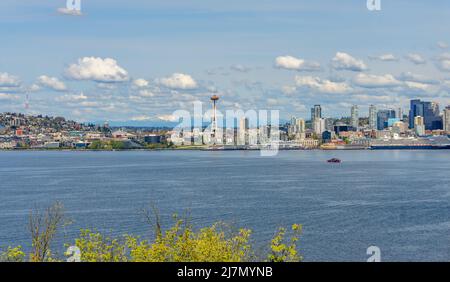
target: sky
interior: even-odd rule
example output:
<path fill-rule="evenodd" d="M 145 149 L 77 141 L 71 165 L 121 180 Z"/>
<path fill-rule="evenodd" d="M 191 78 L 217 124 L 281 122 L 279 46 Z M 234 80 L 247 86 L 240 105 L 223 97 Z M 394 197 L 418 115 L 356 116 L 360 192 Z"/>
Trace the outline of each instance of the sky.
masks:
<path fill-rule="evenodd" d="M 177 110 L 191 110 L 194 101 L 205 102 L 205 107 L 210 107 L 209 96 L 220 95 L 219 110 L 279 110 L 282 119 L 288 119 L 292 116 L 309 118 L 311 106 L 321 103 L 323 115 L 329 117 L 349 116 L 351 104 L 359 105 L 361 116 L 367 115 L 369 105 L 374 104 L 380 109 L 401 107 L 407 110 L 410 99 L 417 98 L 439 102 L 441 109 L 450 104 L 450 2 L 443 0 L 381 0 L 381 11 L 369 11 L 364 0 L 332 1 L 268 0 L 132 0 L 128 1 L 82 0 L 80 12 L 66 9 L 66 0 L 1 0 L 0 8 L 0 112 L 17 112 L 61 116 L 83 122 L 94 121 L 129 121 L 144 122 L 173 121 L 173 112 Z"/>

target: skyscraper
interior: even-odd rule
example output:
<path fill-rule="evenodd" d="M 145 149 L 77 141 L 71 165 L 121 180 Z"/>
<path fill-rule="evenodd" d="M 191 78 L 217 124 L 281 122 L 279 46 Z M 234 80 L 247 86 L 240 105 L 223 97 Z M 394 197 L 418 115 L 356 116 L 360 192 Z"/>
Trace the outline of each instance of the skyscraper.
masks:
<path fill-rule="evenodd" d="M 403 119 L 403 111 L 401 107 L 399 107 L 398 109 L 397 107 L 396 114 L 396 118 L 398 118 L 401 122 Z"/>
<path fill-rule="evenodd" d="M 248 143 L 248 137 L 249 123 L 249 119 L 246 117 L 241 117 L 239 120 L 238 139 L 238 145 L 247 145 Z"/>
<path fill-rule="evenodd" d="M 311 110 L 311 121 L 313 125 L 315 121 L 315 119 L 320 118 L 322 118 L 322 110 L 320 105 L 314 105 L 313 109 L 312 107 Z"/>
<path fill-rule="evenodd" d="M 322 118 L 316 118 L 313 123 L 314 131 L 317 135 L 321 136 L 322 134 L 326 129 L 326 120 Z"/>
<path fill-rule="evenodd" d="M 389 110 L 382 110 L 378 111 L 377 116 L 377 128 L 378 130 L 382 130 L 388 127 L 388 123 L 389 119 L 391 119 L 395 118 L 395 110 L 391 109 L 387 109 Z"/>
<path fill-rule="evenodd" d="M 428 102 L 422 101 L 418 99 L 410 100 L 410 103 L 409 124 L 410 128 L 414 128 L 414 118 L 418 116 L 423 117 L 424 121 L 425 129 L 428 130 L 442 129 L 442 119 L 439 112 L 439 105 L 434 102 Z"/>
<path fill-rule="evenodd" d="M 372 130 L 376 130 L 377 128 L 377 110 L 375 106 L 374 105 L 370 105 L 369 110 L 369 128 Z"/>
<path fill-rule="evenodd" d="M 351 108 L 351 123 L 352 127 L 356 130 L 358 130 L 359 126 L 359 110 L 357 105 L 353 105 Z"/>
<path fill-rule="evenodd" d="M 289 135 L 297 139 L 304 139 L 305 137 L 305 133 L 306 129 L 305 127 L 305 123 L 304 119 L 300 118 L 292 117 L 291 120 L 288 130 Z"/>
<path fill-rule="evenodd" d="M 443 116 L 444 118 L 444 130 L 448 133 L 450 133 L 450 106 L 447 106 L 444 110 Z"/>

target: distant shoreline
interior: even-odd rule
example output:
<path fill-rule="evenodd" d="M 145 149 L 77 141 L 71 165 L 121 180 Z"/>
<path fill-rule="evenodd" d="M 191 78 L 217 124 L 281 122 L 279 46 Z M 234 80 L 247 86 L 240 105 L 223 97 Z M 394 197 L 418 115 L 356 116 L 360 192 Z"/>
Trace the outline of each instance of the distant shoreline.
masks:
<path fill-rule="evenodd" d="M 113 149 L 109 150 L 105 149 L 51 149 L 37 148 L 33 149 L 0 149 L 0 152 L 26 151 L 47 152 L 121 152 L 144 151 L 208 151 L 212 152 L 215 151 L 259 151 L 262 149 L 218 149 L 196 148 L 166 148 L 150 149 L 146 148 L 138 149 Z M 356 149 L 323 149 L 319 148 L 297 149 L 281 149 L 281 148 L 277 151 L 394 151 L 435 151 L 450 150 L 450 149 L 428 149 L 424 148 L 410 149 L 412 148 L 405 149 L 401 148 L 381 149 L 376 149 L 368 148 L 364 149 L 360 148 Z"/>

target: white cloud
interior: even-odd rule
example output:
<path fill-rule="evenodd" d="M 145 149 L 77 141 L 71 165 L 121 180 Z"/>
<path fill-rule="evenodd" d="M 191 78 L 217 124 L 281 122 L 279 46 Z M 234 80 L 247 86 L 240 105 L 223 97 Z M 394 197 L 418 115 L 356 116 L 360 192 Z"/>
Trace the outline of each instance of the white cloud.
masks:
<path fill-rule="evenodd" d="M 439 84 L 439 81 L 437 80 L 432 79 L 423 75 L 417 74 L 410 72 L 403 72 L 396 78 L 402 81 L 416 82 L 424 84 Z"/>
<path fill-rule="evenodd" d="M 145 89 L 139 91 L 139 95 L 143 97 L 151 97 L 155 96 L 154 93 L 149 90 Z"/>
<path fill-rule="evenodd" d="M 405 86 L 409 88 L 410 89 L 420 90 L 424 91 L 428 91 L 430 89 L 430 85 L 428 84 L 417 82 L 409 81 L 405 81 Z"/>
<path fill-rule="evenodd" d="M 56 101 L 61 102 L 78 102 L 83 101 L 88 99 L 88 98 L 82 91 L 80 94 L 76 95 L 77 94 L 70 95 L 66 95 L 59 97 L 56 98 Z"/>
<path fill-rule="evenodd" d="M 51 77 L 44 75 L 38 77 L 38 84 L 41 86 L 52 89 L 56 91 L 66 91 L 67 89 L 66 85 L 56 77 Z"/>
<path fill-rule="evenodd" d="M 296 91 L 296 87 L 294 86 L 283 86 L 281 89 L 282 92 L 287 95 L 291 95 L 292 94 Z"/>
<path fill-rule="evenodd" d="M 272 98 L 268 98 L 267 100 L 267 104 L 270 106 L 275 106 L 279 105 L 279 100 L 277 99 Z"/>
<path fill-rule="evenodd" d="M 79 10 L 75 9 L 59 8 L 58 7 L 57 12 L 64 15 L 77 16 L 82 16 L 82 12 Z"/>
<path fill-rule="evenodd" d="M 234 65 L 233 65 L 229 68 L 232 70 L 240 72 L 248 72 L 252 69 L 251 68 L 240 64 L 236 64 Z"/>
<path fill-rule="evenodd" d="M 301 59 L 291 56 L 280 56 L 275 59 L 275 67 L 289 70 L 306 71 L 312 71 L 319 70 L 320 68 L 320 64 L 315 62 L 306 62 L 305 60 Z"/>
<path fill-rule="evenodd" d="M 161 115 L 156 117 L 159 119 L 165 121 L 174 122 L 178 122 L 179 120 L 179 118 L 177 116 L 173 115 Z"/>
<path fill-rule="evenodd" d="M 0 93 L 0 100 L 15 100 L 19 98 L 17 95 L 10 94 L 4 93 Z"/>
<path fill-rule="evenodd" d="M 437 64 L 439 69 L 446 72 L 450 72 L 450 53 L 443 53 L 438 57 L 438 61 Z"/>
<path fill-rule="evenodd" d="M 373 60 L 386 61 L 395 61 L 399 60 L 392 54 L 388 53 L 387 54 L 383 54 L 376 56 L 369 56 L 369 58 Z"/>
<path fill-rule="evenodd" d="M 361 60 L 357 59 L 346 53 L 342 52 L 337 52 L 335 56 L 332 60 L 332 67 L 337 70 L 344 70 L 355 71 L 359 72 L 362 71 L 367 70 L 367 67 L 365 63 Z"/>
<path fill-rule="evenodd" d="M 137 88 L 141 88 L 148 87 L 149 83 L 147 80 L 143 79 L 134 79 L 132 83 L 133 87 Z"/>
<path fill-rule="evenodd" d="M 21 84 L 20 79 L 16 76 L 11 75 L 7 73 L 0 73 L 0 87 L 19 87 Z"/>
<path fill-rule="evenodd" d="M 172 76 L 160 79 L 159 82 L 163 85 L 169 88 L 174 89 L 193 89 L 197 88 L 197 83 L 190 75 L 179 73 L 174 73 Z"/>
<path fill-rule="evenodd" d="M 424 64 L 426 63 L 426 61 L 420 54 L 414 53 L 410 53 L 405 56 L 406 59 L 417 65 Z"/>
<path fill-rule="evenodd" d="M 40 90 L 42 88 L 37 84 L 33 84 L 27 88 L 27 91 L 31 92 L 35 92 Z"/>
<path fill-rule="evenodd" d="M 358 74 L 353 80 L 353 83 L 358 86 L 366 88 L 386 88 L 393 87 L 401 85 L 401 82 L 397 80 L 394 76 L 390 74 L 380 75 L 374 75 L 366 74 L 360 73 L 362 74 Z"/>
<path fill-rule="evenodd" d="M 449 46 L 447 43 L 440 41 L 438 43 L 437 41 L 437 46 L 442 49 L 447 49 Z"/>
<path fill-rule="evenodd" d="M 101 89 L 112 90 L 116 89 L 118 87 L 115 84 L 111 83 L 103 83 L 101 82 L 96 84 L 97 88 Z"/>
<path fill-rule="evenodd" d="M 146 115 L 141 115 L 133 117 L 130 119 L 133 121 L 146 121 L 151 120 L 151 117 Z"/>
<path fill-rule="evenodd" d="M 127 71 L 118 65 L 116 60 L 109 58 L 104 59 L 96 57 L 86 57 L 78 59 L 77 63 L 69 66 L 66 70 L 66 75 L 70 78 L 78 80 L 91 80 L 99 82 L 119 82 L 128 81 L 128 75 Z"/>
<path fill-rule="evenodd" d="M 343 82 L 333 82 L 329 80 L 318 78 L 320 77 L 304 76 L 295 76 L 296 86 L 303 87 L 307 87 L 322 93 L 339 94 L 348 93 L 353 90 L 347 83 Z"/>

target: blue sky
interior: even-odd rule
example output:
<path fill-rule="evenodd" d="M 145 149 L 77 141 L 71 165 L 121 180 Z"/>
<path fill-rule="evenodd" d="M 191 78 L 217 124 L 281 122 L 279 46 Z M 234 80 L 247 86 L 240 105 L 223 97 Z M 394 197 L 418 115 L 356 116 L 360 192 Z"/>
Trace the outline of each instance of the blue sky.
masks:
<path fill-rule="evenodd" d="M 211 94 L 220 95 L 220 109 L 279 109 L 282 118 L 288 119 L 291 115 L 308 118 L 311 105 L 321 103 L 325 116 L 348 116 L 352 104 L 360 105 L 362 115 L 367 112 L 368 105 L 374 104 L 381 108 L 407 107 L 409 98 L 420 98 L 440 102 L 441 108 L 450 104 L 450 28 L 450 1 L 421 1 L 381 0 L 381 11 L 372 12 L 367 9 L 365 0 L 333 1 L 198 0 L 126 1 L 82 0 L 81 15 L 67 15 L 57 10 L 66 6 L 66 0 L 1 0 L 0 8 L 0 112 L 11 111 L 64 116 L 81 121 L 119 120 L 154 121 L 170 120 L 172 112 L 179 109 L 191 109 L 193 100 L 207 102 Z M 27 94 L 29 107 L 25 108 Z"/>

